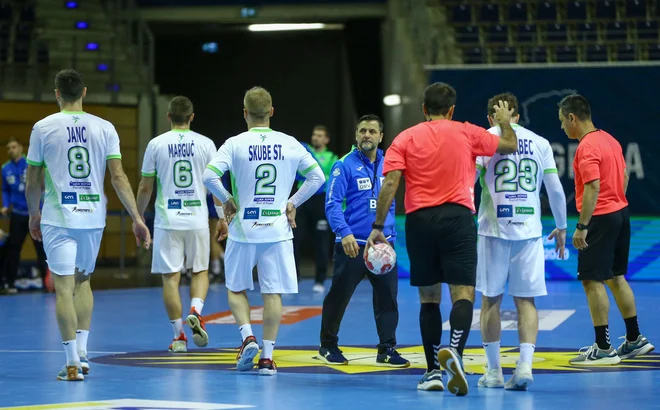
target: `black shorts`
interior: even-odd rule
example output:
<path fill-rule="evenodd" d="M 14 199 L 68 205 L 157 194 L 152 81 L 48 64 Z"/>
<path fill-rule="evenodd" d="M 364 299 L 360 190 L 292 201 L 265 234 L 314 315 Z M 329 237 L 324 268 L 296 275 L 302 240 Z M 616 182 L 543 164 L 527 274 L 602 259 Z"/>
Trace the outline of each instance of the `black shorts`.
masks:
<path fill-rule="evenodd" d="M 476 282 L 477 248 L 477 230 L 475 220 L 471 210 L 461 205 L 450 203 L 431 208 L 426 208 L 415 211 L 407 215 L 405 223 L 406 245 L 410 263 L 410 282 L 413 287 L 430 286 L 440 283 L 475 286 Z"/>
<path fill-rule="evenodd" d="M 627 207 L 616 212 L 608 214 L 593 216 L 588 226 L 586 241 L 588 245 L 586 249 L 578 251 L 578 280 L 584 280 L 605 281 L 627 273 L 631 233 L 629 212 Z"/>

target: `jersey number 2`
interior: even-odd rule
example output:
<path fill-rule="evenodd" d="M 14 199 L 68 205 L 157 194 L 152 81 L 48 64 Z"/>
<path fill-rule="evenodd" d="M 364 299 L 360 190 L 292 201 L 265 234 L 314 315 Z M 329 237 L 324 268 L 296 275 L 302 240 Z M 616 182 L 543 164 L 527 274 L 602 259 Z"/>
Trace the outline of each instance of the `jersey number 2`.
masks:
<path fill-rule="evenodd" d="M 496 176 L 495 181 L 495 192 L 513 192 L 518 191 L 518 187 L 528 192 L 535 192 L 537 185 L 537 179 L 538 165 L 534 160 L 526 158 L 522 158 L 518 165 L 511 159 L 503 159 L 496 163 L 494 171 Z"/>
<path fill-rule="evenodd" d="M 69 168 L 69 172 L 71 177 L 77 179 L 82 179 L 87 178 L 90 174 L 89 154 L 86 148 L 79 146 L 74 146 L 69 149 L 68 154 Z"/>
<path fill-rule="evenodd" d="M 257 181 L 255 187 L 255 195 L 275 195 L 276 187 L 277 186 L 273 185 L 276 179 L 277 175 L 276 167 L 271 164 L 261 164 L 256 168 L 255 173 L 255 177 Z"/>

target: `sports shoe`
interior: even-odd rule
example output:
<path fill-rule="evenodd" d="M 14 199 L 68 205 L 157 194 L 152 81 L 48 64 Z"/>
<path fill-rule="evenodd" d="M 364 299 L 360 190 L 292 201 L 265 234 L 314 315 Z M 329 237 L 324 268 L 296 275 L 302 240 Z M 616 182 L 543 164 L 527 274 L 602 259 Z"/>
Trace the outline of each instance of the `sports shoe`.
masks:
<path fill-rule="evenodd" d="M 399 368 L 406 368 L 410 366 L 410 362 L 404 358 L 392 347 L 388 347 L 384 352 L 377 355 L 376 362 L 376 366 L 381 366 Z"/>
<path fill-rule="evenodd" d="M 325 363 L 331 365 L 348 365 L 348 360 L 343 356 L 342 351 L 337 347 L 333 347 L 329 348 L 319 347 L 319 354 L 318 358 Z"/>
<path fill-rule="evenodd" d="M 447 388 L 449 392 L 458 396 L 463 396 L 468 394 L 468 386 L 461 359 L 457 352 L 454 348 L 443 348 L 438 353 L 438 358 L 441 368 L 444 369 L 448 376 Z"/>
<path fill-rule="evenodd" d="M 504 387 L 504 379 L 503 374 L 501 368 L 494 369 L 490 369 L 486 366 L 486 371 L 482 377 L 478 381 L 478 387 L 495 388 L 500 388 Z"/>
<path fill-rule="evenodd" d="M 79 353 L 80 360 L 82 372 L 83 375 L 87 375 L 89 372 L 90 368 L 89 361 L 85 353 Z"/>
<path fill-rule="evenodd" d="M 248 371 L 254 368 L 254 359 L 259 352 L 259 347 L 256 338 L 253 336 L 248 336 L 243 342 L 237 355 L 237 370 L 243 372 Z"/>
<path fill-rule="evenodd" d="M 194 343 L 199 347 L 207 347 L 209 340 L 208 334 L 206 331 L 205 326 L 203 320 L 201 316 L 195 309 L 196 308 L 191 308 L 190 312 L 186 319 L 188 324 L 192 330 Z"/>
<path fill-rule="evenodd" d="M 616 350 L 612 346 L 607 350 L 601 350 L 595 342 L 592 346 L 587 346 L 580 349 L 580 355 L 574 358 L 569 360 L 569 363 L 574 365 L 591 366 L 612 365 L 616 365 L 620 363 L 621 359 L 618 355 Z"/>
<path fill-rule="evenodd" d="M 171 352 L 178 353 L 183 353 L 187 352 L 187 339 L 184 333 L 182 331 L 178 338 L 174 339 L 170 346 L 168 350 Z"/>
<path fill-rule="evenodd" d="M 58 374 L 57 379 L 63 381 L 84 381 L 83 370 L 78 362 L 73 364 L 68 364 L 63 367 Z"/>
<path fill-rule="evenodd" d="M 507 390 L 525 390 L 533 384 L 532 367 L 530 363 L 524 363 L 519 361 L 515 370 L 511 378 L 507 382 L 504 387 Z"/>
<path fill-rule="evenodd" d="M 261 375 L 268 376 L 272 376 L 276 374 L 277 373 L 277 369 L 276 365 L 274 361 L 270 359 L 260 359 L 258 363 L 258 374 Z"/>
<path fill-rule="evenodd" d="M 645 355 L 653 351 L 654 347 L 643 335 L 639 335 L 637 339 L 633 342 L 628 341 L 625 336 L 621 337 L 624 341 L 617 350 L 617 353 L 621 360 L 631 359 L 637 356 Z"/>
<path fill-rule="evenodd" d="M 442 371 L 438 369 L 435 369 L 429 372 L 426 372 L 418 383 L 417 388 L 418 390 L 429 391 L 444 391 L 444 385 L 442 379 Z"/>

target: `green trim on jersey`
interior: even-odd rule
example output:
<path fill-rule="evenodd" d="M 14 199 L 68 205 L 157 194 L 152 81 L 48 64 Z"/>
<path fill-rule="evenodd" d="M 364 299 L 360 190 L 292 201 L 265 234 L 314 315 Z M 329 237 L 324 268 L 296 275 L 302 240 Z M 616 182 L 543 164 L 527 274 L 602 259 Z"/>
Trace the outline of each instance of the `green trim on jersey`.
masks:
<path fill-rule="evenodd" d="M 318 163 L 315 163 L 304 170 L 300 172 L 303 177 L 305 176 L 314 169 L 320 166 L 319 165 Z"/>
<path fill-rule="evenodd" d="M 245 241 L 247 238 L 242 228 L 242 221 L 239 216 L 239 213 L 241 210 L 238 192 L 238 189 L 235 182 L 235 178 L 233 172 L 229 174 L 230 176 L 232 191 L 232 195 L 237 209 L 235 217 L 232 219 L 232 223 L 236 222 L 235 224 L 237 228 L 237 232 L 241 240 Z"/>
<path fill-rule="evenodd" d="M 55 222 L 66 226 L 66 220 L 60 202 L 60 196 L 56 189 L 49 171 L 46 167 L 44 170 L 44 182 L 46 195 L 44 197 L 44 208 L 47 206 L 57 211 L 56 215 L 59 216 Z M 42 217 L 43 215 L 43 208 L 42 210 Z"/>
<path fill-rule="evenodd" d="M 272 129 L 268 127 L 256 127 L 249 129 L 249 132 L 272 132 Z"/>
<path fill-rule="evenodd" d="M 170 223 L 167 214 L 167 210 L 164 199 L 162 194 L 163 190 L 160 178 L 157 177 L 157 197 L 155 205 L 157 211 L 160 210 L 160 215 L 162 215 L 164 221 L 167 227 L 170 227 Z"/>
<path fill-rule="evenodd" d="M 219 169 L 214 166 L 209 164 L 208 166 L 207 164 L 207 169 L 209 169 L 215 172 L 218 176 L 222 177 L 223 176 L 223 172 L 219 170 Z"/>
<path fill-rule="evenodd" d="M 108 155 L 106 158 L 106 160 L 115 159 L 120 159 L 121 161 L 122 157 L 121 154 L 114 154 L 112 155 Z"/>
<path fill-rule="evenodd" d="M 2 166 L 2 168 L 3 168 L 10 164 L 11 161 L 9 160 L 5 162 Z M 28 162 L 29 164 L 29 161 Z"/>
<path fill-rule="evenodd" d="M 44 162 L 38 162 L 34 161 L 27 159 L 29 160 L 26 160 L 29 165 L 36 166 L 40 166 L 38 167 L 44 166 Z M 3 165 L 3 167 L 8 164 L 8 161 L 7 163 Z"/>
<path fill-rule="evenodd" d="M 174 128 L 176 129 L 171 129 L 171 132 L 180 133 L 184 133 L 191 132 L 191 130 L 189 129 L 178 129 Z"/>
<path fill-rule="evenodd" d="M 480 208 L 485 206 L 485 215 L 491 225 L 493 225 L 497 231 L 497 236 L 499 236 L 499 225 L 497 221 L 496 209 L 492 198 L 489 191 L 487 184 L 485 180 L 486 169 L 482 167 L 479 178 L 480 184 L 482 188 L 481 203 Z"/>
<path fill-rule="evenodd" d="M 64 114 L 86 114 L 86 112 L 84 111 L 70 111 L 64 110 L 60 112 Z"/>
<path fill-rule="evenodd" d="M 544 174 L 553 174 L 551 173 L 557 174 L 558 172 L 559 171 L 555 168 L 544 169 Z"/>
<path fill-rule="evenodd" d="M 143 173 L 141 173 L 143 177 L 155 177 L 157 174 L 157 172 L 149 173 L 141 172 Z"/>

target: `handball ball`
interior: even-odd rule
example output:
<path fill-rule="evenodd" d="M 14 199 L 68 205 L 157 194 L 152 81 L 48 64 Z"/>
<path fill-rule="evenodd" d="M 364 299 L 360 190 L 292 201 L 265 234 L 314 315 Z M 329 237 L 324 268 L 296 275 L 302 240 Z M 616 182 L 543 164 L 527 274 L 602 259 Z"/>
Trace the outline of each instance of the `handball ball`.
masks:
<path fill-rule="evenodd" d="M 387 243 L 378 243 L 369 249 L 366 262 L 365 263 L 369 271 L 376 275 L 382 275 L 386 274 L 392 270 L 396 263 L 396 253 L 392 246 Z"/>

